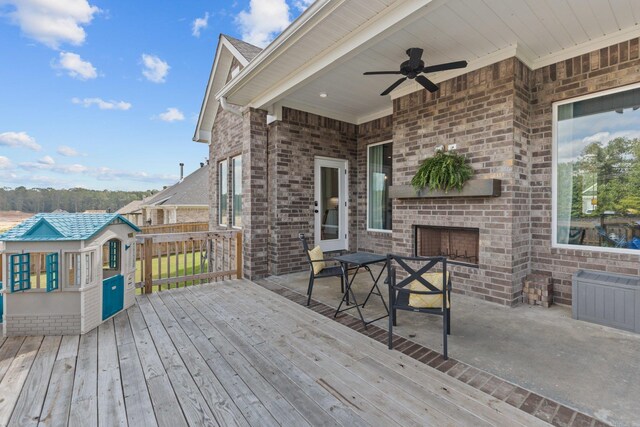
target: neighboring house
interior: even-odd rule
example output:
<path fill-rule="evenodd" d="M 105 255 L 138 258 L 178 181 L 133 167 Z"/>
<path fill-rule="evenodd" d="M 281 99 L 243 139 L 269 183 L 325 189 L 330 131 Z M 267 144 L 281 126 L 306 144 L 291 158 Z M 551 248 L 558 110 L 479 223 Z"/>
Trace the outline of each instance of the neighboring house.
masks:
<path fill-rule="evenodd" d="M 3 285 L 0 301 L 4 335 L 74 335 L 88 332 L 118 312 L 131 306 L 135 299 L 136 243 L 135 234 L 139 229 L 118 214 L 102 214 L 42 213 L 33 216 L 0 236 L 0 278 Z"/>
<path fill-rule="evenodd" d="M 140 206 L 141 216 L 144 225 L 153 225 L 174 224 L 196 222 L 209 222 L 209 204 L 208 199 L 209 171 L 204 163 L 199 168 L 173 185 L 164 189 L 150 197 L 143 200 Z"/>
<path fill-rule="evenodd" d="M 639 275 L 640 259 L 634 249 L 569 244 L 555 226 L 572 227 L 571 209 L 558 211 L 558 197 L 571 197 L 571 183 L 558 181 L 558 168 L 570 169 L 590 136 L 640 131 L 639 2 L 592 1 L 584 5 L 566 1 L 513 0 L 500 2 L 466 2 L 461 0 L 384 2 L 317 0 L 263 51 L 221 35 L 193 140 L 210 144 L 212 226 L 244 228 L 244 272 L 249 278 L 300 271 L 307 268 L 297 234 L 303 232 L 326 251 L 355 250 L 404 254 L 439 252 L 465 259 L 479 268 L 454 267 L 456 291 L 510 306 L 519 302 L 524 277 L 533 271 L 553 276 L 556 302 L 571 304 L 571 277 L 581 267 Z M 480 183 L 491 191 L 463 197 L 454 191 L 441 198 L 415 197 L 407 188 L 420 163 L 442 145 L 454 148 L 468 158 Z M 462 60 L 469 61 L 466 68 L 426 74 L 440 88 L 432 93 L 412 79 L 401 83 L 385 97 L 379 94 L 402 76 L 363 76 L 365 71 L 396 70 L 408 59 L 405 49 L 422 48 L 425 66 Z"/>
<path fill-rule="evenodd" d="M 123 207 L 118 210 L 117 213 L 123 216 L 129 221 L 139 227 L 144 225 L 142 207 L 148 198 L 141 200 L 136 200 L 132 201 Z"/>

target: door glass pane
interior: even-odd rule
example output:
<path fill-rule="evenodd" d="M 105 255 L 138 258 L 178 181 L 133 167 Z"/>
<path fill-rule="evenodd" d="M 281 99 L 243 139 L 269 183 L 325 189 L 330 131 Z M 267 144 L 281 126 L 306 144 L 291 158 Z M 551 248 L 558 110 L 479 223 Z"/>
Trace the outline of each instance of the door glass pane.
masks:
<path fill-rule="evenodd" d="M 321 240 L 335 240 L 339 238 L 339 202 L 339 169 L 326 167 L 321 167 L 321 198 L 320 203 L 321 225 Z"/>

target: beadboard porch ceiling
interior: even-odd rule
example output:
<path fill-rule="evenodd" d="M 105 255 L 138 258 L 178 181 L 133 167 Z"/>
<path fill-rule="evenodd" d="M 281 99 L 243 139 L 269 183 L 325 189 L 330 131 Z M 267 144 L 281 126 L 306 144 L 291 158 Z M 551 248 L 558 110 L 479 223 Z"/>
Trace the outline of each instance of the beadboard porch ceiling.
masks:
<path fill-rule="evenodd" d="M 632 0 L 470 0 L 318 0 L 237 76 L 215 95 L 235 104 L 268 110 L 276 116 L 283 105 L 358 124 L 391 113 L 392 99 L 423 88 L 412 81 L 406 82 L 386 97 L 378 94 L 396 80 L 397 76 L 362 76 L 365 70 L 396 70 L 407 57 L 404 51 L 411 47 L 424 48 L 423 58 L 427 65 L 460 60 L 470 61 L 466 69 L 430 74 L 429 78 L 437 83 L 510 57 L 516 56 L 532 69 L 538 68 L 626 40 L 640 36 L 640 2 Z"/>

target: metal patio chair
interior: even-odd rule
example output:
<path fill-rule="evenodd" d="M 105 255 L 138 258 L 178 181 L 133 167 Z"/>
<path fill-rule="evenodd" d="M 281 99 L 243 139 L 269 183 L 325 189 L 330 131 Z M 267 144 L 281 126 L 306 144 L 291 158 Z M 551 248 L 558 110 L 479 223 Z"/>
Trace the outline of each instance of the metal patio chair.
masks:
<path fill-rule="evenodd" d="M 308 299 L 307 300 L 307 306 L 310 306 L 311 297 L 315 279 L 318 279 L 334 277 L 339 277 L 341 285 L 341 293 L 344 293 L 344 276 L 342 268 L 339 265 L 326 267 L 316 274 L 314 274 L 313 262 L 324 262 L 331 261 L 331 258 L 327 259 L 315 261 L 312 260 L 309 254 L 309 246 L 304 234 L 299 234 L 299 238 L 301 241 L 305 255 L 309 264 L 310 270 L 309 282 L 307 292 Z"/>
<path fill-rule="evenodd" d="M 388 259 L 389 315 L 388 348 L 393 349 L 393 327 L 397 325 L 397 310 L 402 310 L 422 313 L 439 315 L 443 317 L 443 358 L 448 360 L 447 337 L 450 333 L 450 310 L 451 276 L 447 271 L 447 259 L 443 257 L 405 257 L 389 254 Z M 436 304 L 429 307 L 421 307 L 410 305 L 411 295 L 440 296 L 440 304 Z M 427 290 L 411 290 L 412 282 L 420 283 Z M 398 270 L 407 274 L 407 277 L 398 282 L 396 276 Z M 408 262 L 420 264 L 417 270 L 411 267 Z M 431 282 L 422 276 L 431 272 Z"/>

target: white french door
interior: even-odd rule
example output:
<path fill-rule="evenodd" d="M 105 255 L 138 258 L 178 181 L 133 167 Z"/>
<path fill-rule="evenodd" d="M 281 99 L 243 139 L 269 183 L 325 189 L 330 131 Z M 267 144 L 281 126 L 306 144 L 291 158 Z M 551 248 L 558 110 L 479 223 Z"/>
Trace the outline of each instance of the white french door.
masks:
<path fill-rule="evenodd" d="M 315 222 L 315 243 L 320 246 L 323 251 L 332 251 L 348 249 L 348 161 L 344 160 L 316 157 L 314 170 L 315 190 L 314 208 Z"/>

